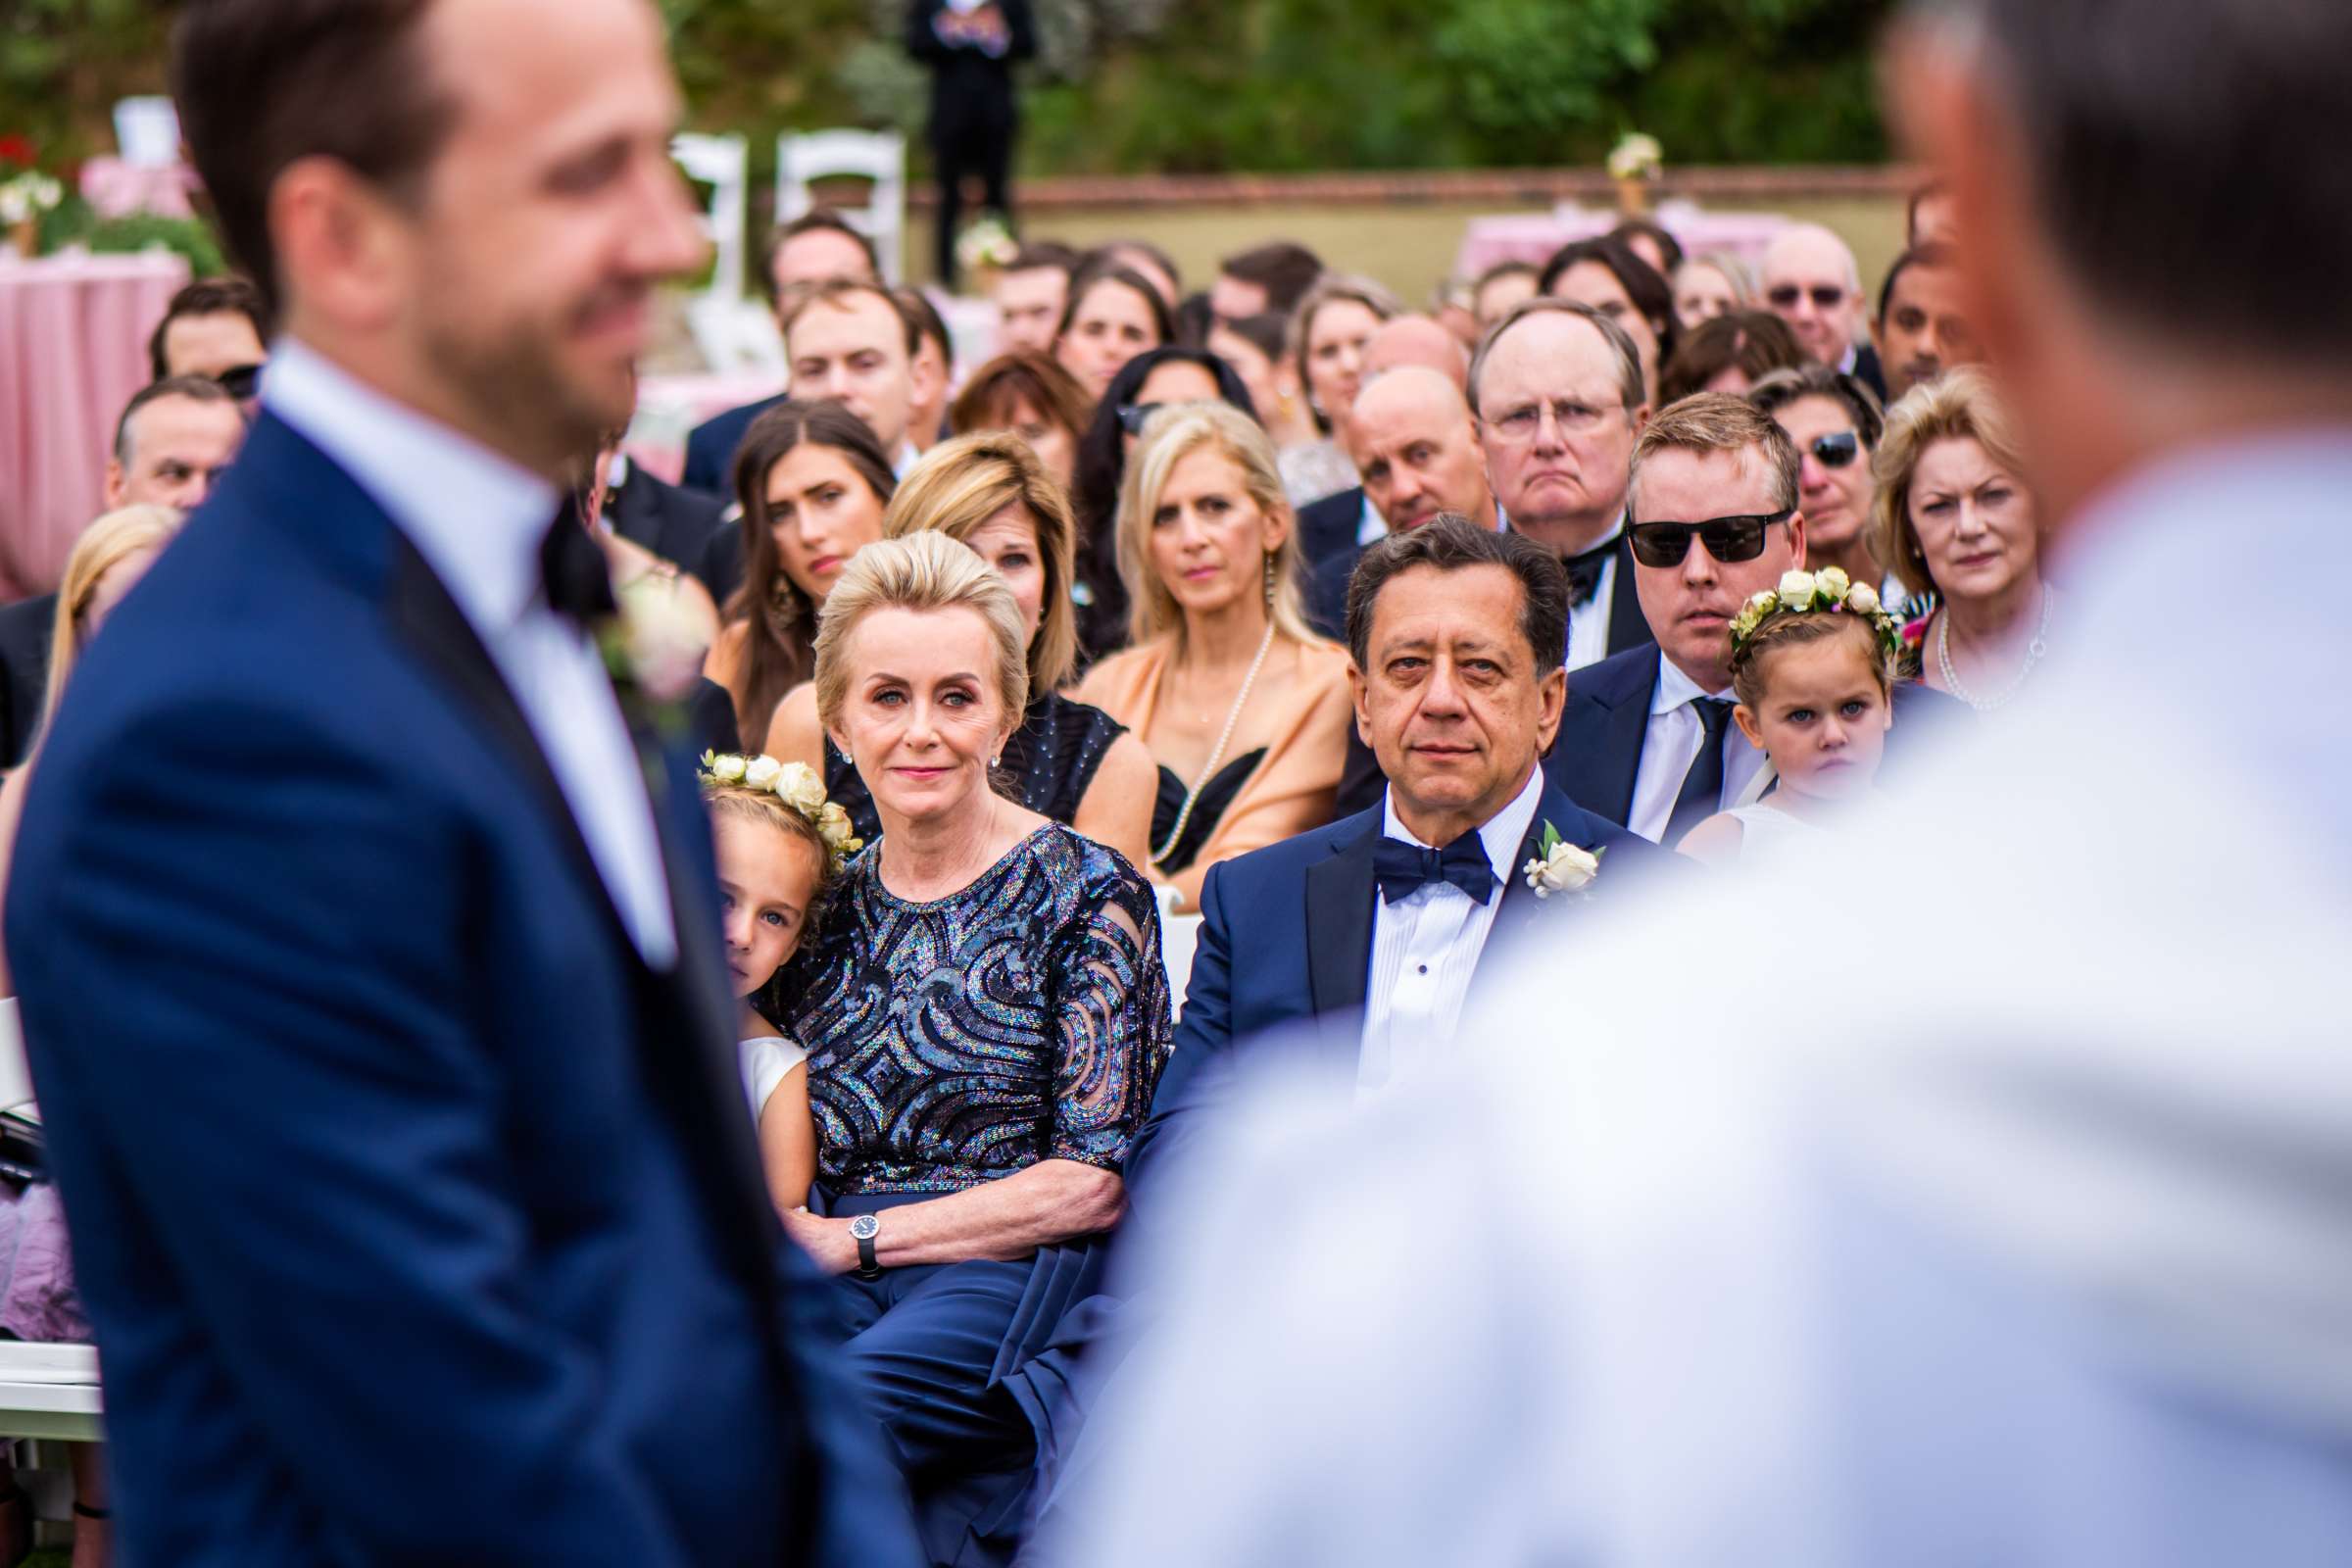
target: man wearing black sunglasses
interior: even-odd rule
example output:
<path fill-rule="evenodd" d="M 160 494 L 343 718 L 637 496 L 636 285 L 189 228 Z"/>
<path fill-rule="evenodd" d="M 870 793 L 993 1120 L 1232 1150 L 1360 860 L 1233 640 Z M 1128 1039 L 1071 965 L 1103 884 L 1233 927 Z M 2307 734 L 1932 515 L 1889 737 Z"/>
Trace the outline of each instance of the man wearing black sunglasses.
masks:
<path fill-rule="evenodd" d="M 1817 362 L 1857 376 L 1884 400 L 1886 389 L 1878 355 L 1863 330 L 1864 300 L 1856 259 L 1844 240 L 1821 224 L 1799 222 L 1780 231 L 1766 250 L 1760 269 L 1763 295 L 1769 307 L 1786 320 L 1809 355 Z"/>
<path fill-rule="evenodd" d="M 261 373 L 268 361 L 269 315 L 259 291 L 245 278 L 230 277 L 201 279 L 184 287 L 172 300 L 149 341 L 150 368 L 156 381 L 190 375 L 219 382 L 251 417 Z"/>
<path fill-rule="evenodd" d="M 1740 397 L 1702 393 L 1674 404 L 1647 424 L 1634 450 L 1628 493 L 1635 590 L 1657 644 L 1618 654 L 1573 678 L 1559 740 L 1544 764 L 1550 779 L 1586 808 L 1621 822 L 1642 837 L 1671 847 L 1694 823 L 1740 801 L 1766 760 L 1729 722 L 1732 707 L 1729 623 L 1748 598 L 1805 563 L 1804 520 L 1797 507 L 1799 457 L 1785 430 Z"/>

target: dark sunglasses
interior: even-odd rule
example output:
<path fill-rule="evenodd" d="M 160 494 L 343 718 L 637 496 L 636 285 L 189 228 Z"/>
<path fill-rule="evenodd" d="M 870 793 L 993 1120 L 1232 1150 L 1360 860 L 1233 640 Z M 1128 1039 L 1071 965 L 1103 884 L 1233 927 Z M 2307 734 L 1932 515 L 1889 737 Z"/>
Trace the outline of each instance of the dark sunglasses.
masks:
<path fill-rule="evenodd" d="M 1140 437 L 1150 416 L 1164 406 L 1156 403 L 1145 404 L 1123 404 L 1118 407 L 1117 414 L 1120 424 L 1127 434 Z"/>
<path fill-rule="evenodd" d="M 1831 285 L 1816 285 L 1807 290 L 1796 285 L 1785 284 L 1774 287 L 1767 292 L 1767 300 L 1774 308 L 1785 310 L 1794 307 L 1802 296 L 1808 292 L 1815 307 L 1823 311 L 1835 310 L 1845 302 L 1846 292 L 1843 288 Z"/>
<path fill-rule="evenodd" d="M 1813 457 L 1825 467 L 1834 469 L 1845 467 L 1855 460 L 1859 452 L 1859 439 L 1856 432 L 1846 431 L 1819 436 L 1810 443 L 1808 449 Z"/>
<path fill-rule="evenodd" d="M 248 401 L 255 396 L 264 367 L 257 365 L 231 367 L 212 378 L 238 402 Z"/>
<path fill-rule="evenodd" d="M 1639 564 L 1650 567 L 1675 567 L 1685 562 L 1691 539 L 1697 536 L 1715 562 L 1728 564 L 1754 560 L 1763 552 L 1766 527 L 1789 520 L 1796 509 L 1790 508 L 1769 515 L 1729 515 L 1698 522 L 1659 521 L 1630 523 L 1628 533 L 1633 555 Z"/>

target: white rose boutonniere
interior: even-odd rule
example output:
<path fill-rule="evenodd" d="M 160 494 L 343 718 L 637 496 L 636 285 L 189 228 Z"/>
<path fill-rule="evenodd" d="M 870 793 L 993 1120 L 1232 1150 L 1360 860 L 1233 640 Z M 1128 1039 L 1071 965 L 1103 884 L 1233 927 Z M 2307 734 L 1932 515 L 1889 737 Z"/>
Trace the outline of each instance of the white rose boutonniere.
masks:
<path fill-rule="evenodd" d="M 1545 822 L 1538 858 L 1530 859 L 1523 868 L 1528 884 L 1540 900 L 1558 894 L 1586 894 L 1597 877 L 1602 852 L 1591 852 L 1564 840 L 1552 824 Z"/>

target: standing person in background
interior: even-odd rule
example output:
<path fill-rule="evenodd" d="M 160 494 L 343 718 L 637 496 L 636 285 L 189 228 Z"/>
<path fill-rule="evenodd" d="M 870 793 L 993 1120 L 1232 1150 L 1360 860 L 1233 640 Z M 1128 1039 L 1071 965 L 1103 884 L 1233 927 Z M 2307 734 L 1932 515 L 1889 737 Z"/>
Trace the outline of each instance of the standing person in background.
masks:
<path fill-rule="evenodd" d="M 936 236 L 936 275 L 942 287 L 954 291 L 957 281 L 956 249 L 962 208 L 962 183 L 967 174 L 982 180 L 984 206 L 1013 226 L 1010 169 L 1018 117 L 1011 65 L 1035 57 L 1036 37 L 1029 0 L 913 0 L 908 12 L 907 44 L 910 55 L 930 69 L 932 77 L 929 139 L 939 189 Z"/>

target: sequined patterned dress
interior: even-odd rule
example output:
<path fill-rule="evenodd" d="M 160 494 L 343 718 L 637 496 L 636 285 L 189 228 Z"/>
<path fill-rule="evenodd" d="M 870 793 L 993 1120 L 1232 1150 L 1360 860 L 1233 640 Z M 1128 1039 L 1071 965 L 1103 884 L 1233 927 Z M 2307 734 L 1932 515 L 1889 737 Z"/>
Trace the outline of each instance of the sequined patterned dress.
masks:
<path fill-rule="evenodd" d="M 782 976 L 769 1013 L 808 1047 L 819 1174 L 811 1207 L 838 1216 L 887 1211 L 1001 1180 L 1050 1158 L 1118 1170 L 1147 1113 L 1172 1040 L 1155 899 L 1150 886 L 1120 856 L 1058 824 L 1043 825 L 959 893 L 925 905 L 898 899 L 880 883 L 877 848 L 854 859 L 828 901 L 816 933 Z M 837 1324 L 850 1367 L 891 1438 L 934 1562 L 976 1565 L 1011 1561 L 1039 1469 L 1066 1448 L 1080 1417 L 1075 1356 L 1110 1307 L 1101 1294 L 1102 1237 L 1075 1237 L 1014 1262 L 990 1259 L 886 1269 L 878 1280 L 839 1279 Z"/>

